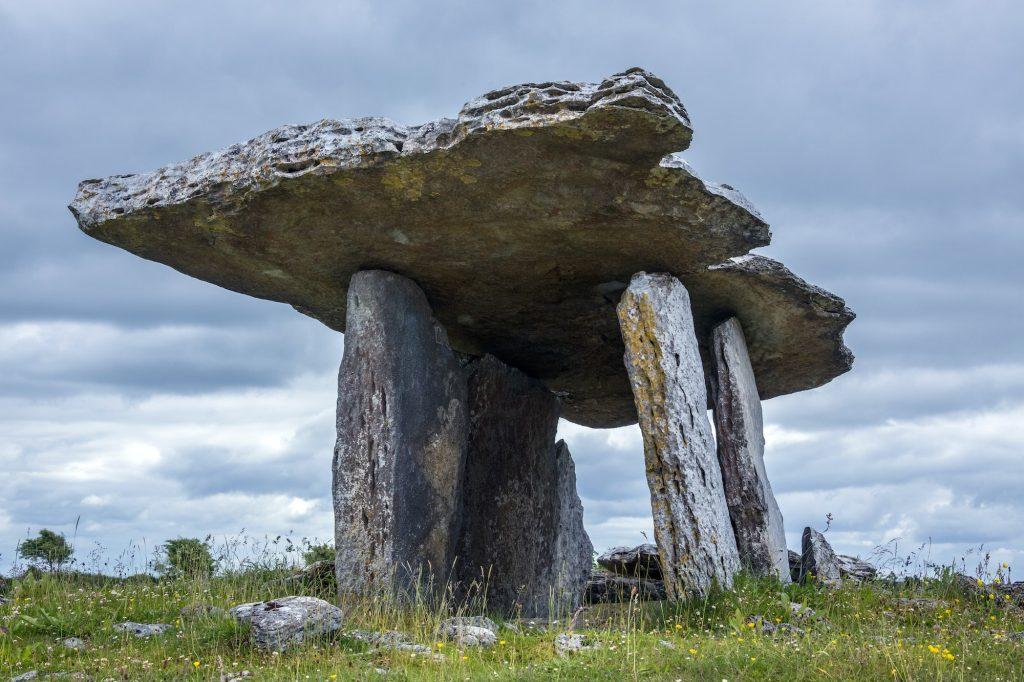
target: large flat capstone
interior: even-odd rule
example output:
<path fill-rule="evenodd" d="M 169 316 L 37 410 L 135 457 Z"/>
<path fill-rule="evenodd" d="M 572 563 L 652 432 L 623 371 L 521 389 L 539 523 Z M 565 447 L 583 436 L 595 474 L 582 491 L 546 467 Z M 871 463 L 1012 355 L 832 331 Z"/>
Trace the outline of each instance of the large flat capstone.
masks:
<path fill-rule="evenodd" d="M 709 267 L 769 243 L 768 225 L 736 190 L 703 181 L 676 153 L 688 147 L 692 133 L 684 106 L 659 78 L 633 68 L 597 83 L 548 82 L 507 87 L 470 101 L 455 117 L 409 127 L 381 118 L 346 119 L 280 127 L 244 143 L 151 172 L 82 182 L 70 207 L 85 233 L 193 276 L 245 294 L 286 303 L 338 330 L 345 330 L 348 281 L 356 271 L 378 268 L 408 276 L 423 288 L 454 349 L 474 355 L 489 353 L 541 380 L 562 397 L 565 417 L 581 424 L 606 427 L 636 422 L 636 413 L 623 364 L 614 306 L 633 273 L 643 270 L 668 272 L 682 279 L 693 297 L 696 331 L 703 343 L 714 323 L 736 314 L 747 328 L 753 366 L 763 398 L 818 386 L 850 368 L 841 343 L 842 319 L 823 319 L 809 298 L 770 294 L 755 301 L 748 290 L 748 278 L 775 287 L 776 275 L 731 264 L 710 272 Z M 810 337 L 825 343 L 789 343 Z M 791 326 L 771 332 L 779 319 Z"/>

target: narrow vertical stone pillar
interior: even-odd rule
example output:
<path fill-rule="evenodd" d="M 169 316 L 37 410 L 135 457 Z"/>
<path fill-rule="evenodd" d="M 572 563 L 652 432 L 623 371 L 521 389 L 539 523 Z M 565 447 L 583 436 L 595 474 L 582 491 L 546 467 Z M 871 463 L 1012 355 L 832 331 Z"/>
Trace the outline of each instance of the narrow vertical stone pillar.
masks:
<path fill-rule="evenodd" d="M 774 576 L 784 583 L 790 582 L 789 562 L 782 516 L 765 471 L 763 423 L 761 404 L 741 324 L 736 318 L 730 318 L 713 329 L 711 342 L 714 370 L 712 382 L 718 458 L 721 468 L 725 495 L 735 535 L 741 564 L 754 575 Z"/>
<path fill-rule="evenodd" d="M 386 271 L 364 271 L 356 273 L 349 284 L 344 353 L 340 371 L 333 490 L 335 515 L 336 569 L 340 593 L 366 593 L 392 590 L 409 593 L 431 581 L 435 587 L 448 581 L 460 530 L 461 493 L 468 429 L 467 390 L 464 371 L 448 344 L 444 329 L 435 321 L 423 292 L 413 281 Z"/>
<path fill-rule="evenodd" d="M 643 438 L 646 470 L 651 495 L 655 534 L 669 598 L 682 598 L 686 593 L 705 594 L 714 583 L 728 588 L 739 565 L 737 548 L 723 489 L 722 476 L 707 415 L 707 394 L 688 294 L 681 282 L 669 274 L 635 274 L 617 308 L 625 349 L 625 364 L 629 375 Z"/>
<path fill-rule="evenodd" d="M 488 610 L 534 617 L 573 606 L 580 601 L 591 563 L 592 547 L 582 527 L 582 506 L 576 493 L 574 471 L 567 447 L 554 441 L 560 409 L 557 398 L 540 382 L 488 355 L 469 364 L 470 435 L 464 487 L 463 533 L 458 562 L 460 581 L 471 593 L 485 586 Z"/>

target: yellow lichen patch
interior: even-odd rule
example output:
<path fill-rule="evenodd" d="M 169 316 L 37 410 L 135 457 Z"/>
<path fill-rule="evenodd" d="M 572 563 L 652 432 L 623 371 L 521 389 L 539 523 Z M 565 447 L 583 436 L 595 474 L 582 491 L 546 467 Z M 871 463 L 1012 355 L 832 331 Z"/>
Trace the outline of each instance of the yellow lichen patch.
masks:
<path fill-rule="evenodd" d="M 406 200 L 415 201 L 419 200 L 423 193 L 425 178 L 423 170 L 415 166 L 403 164 L 389 167 L 383 176 L 381 182 L 388 190 Z"/>

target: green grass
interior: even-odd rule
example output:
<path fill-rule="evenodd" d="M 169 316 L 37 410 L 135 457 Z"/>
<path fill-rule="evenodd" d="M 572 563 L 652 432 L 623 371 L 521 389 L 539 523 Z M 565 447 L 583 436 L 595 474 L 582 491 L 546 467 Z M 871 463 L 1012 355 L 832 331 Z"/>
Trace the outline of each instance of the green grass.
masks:
<path fill-rule="evenodd" d="M 552 642 L 564 626 L 544 631 L 501 629 L 497 647 L 461 651 L 452 642 L 438 646 L 435 627 L 446 614 L 421 604 L 403 608 L 380 602 L 351 603 L 346 628 L 405 631 L 415 641 L 431 646 L 439 656 L 418 656 L 370 647 L 341 634 L 282 654 L 262 654 L 249 646 L 246 627 L 223 617 L 180 618 L 183 606 L 205 604 L 223 607 L 295 593 L 272 583 L 280 574 L 265 571 L 237 573 L 202 581 L 157 581 L 144 577 L 123 580 L 78 574 L 47 575 L 13 581 L 8 603 L 0 607 L 0 681 L 29 670 L 79 672 L 91 679 L 139 680 L 160 679 L 218 680 L 223 673 L 251 672 L 254 678 L 278 680 L 373 679 L 418 679 L 754 680 L 758 679 L 993 680 L 1024 679 L 1024 642 L 1013 635 L 1024 630 L 1020 609 L 959 586 L 950 578 L 899 584 L 881 582 L 831 589 L 740 579 L 735 590 L 699 602 L 602 605 L 584 611 L 585 624 L 577 629 L 598 647 L 565 657 L 557 655 Z M 116 633 L 111 626 L 124 620 L 172 623 L 174 632 L 144 641 Z M 791 623 L 805 631 L 797 635 L 764 635 L 749 623 L 756 616 L 773 623 Z M 804 621 L 795 618 L 789 603 L 808 605 L 817 615 Z M 85 639 L 88 647 L 81 652 L 65 649 L 60 640 L 73 636 Z M 935 604 L 906 605 L 900 598 L 933 599 Z"/>

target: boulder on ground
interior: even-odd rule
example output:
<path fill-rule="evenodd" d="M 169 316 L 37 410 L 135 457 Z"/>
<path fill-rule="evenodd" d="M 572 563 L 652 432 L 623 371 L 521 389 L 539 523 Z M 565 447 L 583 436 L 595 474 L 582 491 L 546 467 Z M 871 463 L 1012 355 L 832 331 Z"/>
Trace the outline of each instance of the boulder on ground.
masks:
<path fill-rule="evenodd" d="M 497 627 L 490 619 L 480 616 L 475 617 L 455 617 L 447 619 L 440 624 L 439 633 L 443 638 L 454 641 L 461 646 L 474 647 L 490 647 L 497 643 Z"/>
<path fill-rule="evenodd" d="M 146 638 L 161 635 L 171 630 L 170 624 L 145 624 L 128 621 L 113 625 L 113 629 L 117 631 L 127 633 L 139 638 Z"/>
<path fill-rule="evenodd" d="M 251 627 L 250 637 L 254 647 L 264 651 L 282 651 L 308 640 L 324 636 L 342 628 L 343 614 L 339 608 L 321 599 L 304 596 L 288 596 L 269 601 L 243 604 L 234 607 L 229 611 L 233 617 L 240 621 L 249 623 Z"/>
<path fill-rule="evenodd" d="M 870 564 L 856 557 L 839 554 L 837 557 L 842 577 L 862 581 L 867 581 L 875 579 L 877 575 L 877 569 Z"/>
<path fill-rule="evenodd" d="M 605 569 L 617 575 L 631 577 L 662 579 L 662 571 L 657 547 L 653 544 L 645 543 L 634 547 L 620 546 L 614 547 L 597 557 L 597 563 Z"/>

